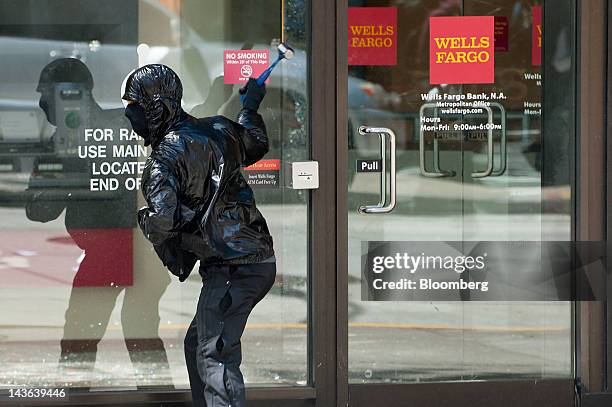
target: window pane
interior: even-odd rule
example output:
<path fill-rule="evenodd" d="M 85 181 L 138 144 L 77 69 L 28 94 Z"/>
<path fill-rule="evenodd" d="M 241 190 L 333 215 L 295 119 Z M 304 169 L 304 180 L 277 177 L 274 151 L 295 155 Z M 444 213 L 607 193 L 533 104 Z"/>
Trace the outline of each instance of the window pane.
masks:
<path fill-rule="evenodd" d="M 140 63 L 163 63 L 177 71 L 184 85 L 184 109 L 196 117 L 223 114 L 235 120 L 240 106 L 237 84 L 224 84 L 223 50 L 266 50 L 273 62 L 281 35 L 281 2 L 261 1 L 184 0 L 108 1 L 0 1 L 3 12 L 0 18 L 0 203 L 0 327 L 0 382 L 10 386 L 47 386 L 131 389 L 137 386 L 189 387 L 183 349 L 184 334 L 194 315 L 202 283 L 196 268 L 183 284 L 166 270 L 137 226 L 135 213 L 144 204 L 138 184 L 147 152 L 138 137 L 132 134 L 119 97 L 122 79 Z M 307 385 L 307 354 L 308 194 L 288 188 L 284 176 L 287 162 L 309 159 L 307 56 L 309 44 L 306 20 L 307 0 L 286 0 L 284 39 L 296 50 L 294 59 L 282 62 L 273 72 L 260 110 L 266 122 L 271 148 L 265 159 L 278 166 L 272 171 L 244 171 L 267 182 L 253 185 L 258 206 L 267 220 L 274 240 L 277 262 L 277 280 L 269 295 L 252 311 L 243 339 L 243 373 L 247 385 Z"/>
<path fill-rule="evenodd" d="M 535 60 L 533 48 L 537 41 L 538 11 L 551 3 L 540 1 L 437 1 L 349 1 L 350 7 L 387 7 L 386 12 L 397 15 L 397 63 L 381 63 L 366 54 L 383 51 L 367 49 L 367 40 L 349 42 L 349 58 L 363 61 L 349 66 L 348 90 L 349 148 L 348 189 L 349 272 L 349 380 L 354 383 L 506 379 L 572 377 L 571 304 L 567 302 L 432 302 L 428 301 L 366 302 L 361 300 L 362 243 L 372 241 L 510 241 L 571 240 L 571 189 L 574 79 L 573 74 L 574 37 L 572 0 L 549 6 L 555 19 L 544 34 L 549 53 L 540 63 Z M 455 62 L 449 64 L 448 80 L 441 83 L 430 78 L 434 61 L 430 57 L 431 17 L 495 16 L 493 83 L 456 79 L 478 68 Z M 397 205 L 390 213 L 360 214 L 358 208 L 381 200 L 381 172 L 357 172 L 356 161 L 381 159 L 381 144 L 376 134 L 359 135 L 359 126 L 391 128 L 396 134 Z M 454 106 L 443 106 L 457 96 L 502 94 L 491 101 L 494 149 L 492 174 L 483 178 L 472 175 L 488 166 L 487 132 L 463 132 L 462 125 L 482 124 L 486 119 L 469 115 L 470 100 L 462 100 Z M 359 30 L 384 31 L 373 12 L 366 10 L 370 23 L 354 23 L 348 35 Z M 449 47 L 467 49 L 457 35 L 439 36 L 458 43 Z M 551 118 L 547 128 L 541 119 L 543 111 Z M 547 69 L 549 82 L 541 83 L 541 73 Z M 436 117 L 441 120 L 440 128 L 432 129 Z M 390 195 L 390 187 L 382 185 L 382 191 Z M 421 140 L 425 148 L 421 156 Z"/>

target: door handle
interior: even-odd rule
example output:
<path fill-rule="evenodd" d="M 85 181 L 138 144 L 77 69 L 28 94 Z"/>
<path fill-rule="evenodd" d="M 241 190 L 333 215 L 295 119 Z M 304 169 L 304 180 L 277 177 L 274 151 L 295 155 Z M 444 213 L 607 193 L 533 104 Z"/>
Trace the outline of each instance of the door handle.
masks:
<path fill-rule="evenodd" d="M 485 170 L 471 172 L 472 178 L 481 178 L 489 176 L 500 176 L 505 172 L 507 164 L 507 148 L 506 123 L 506 113 L 504 107 L 500 104 L 496 102 L 491 102 L 490 105 L 499 108 L 501 116 L 500 164 L 499 168 L 494 168 L 493 129 L 493 118 L 492 109 L 488 106 L 480 106 L 486 110 L 488 115 L 487 144 L 487 166 Z M 424 131 L 419 123 L 420 131 L 420 138 L 419 142 L 420 156 L 420 170 L 422 175 L 428 177 L 451 177 L 456 175 L 455 171 L 449 170 L 443 170 L 440 168 L 439 149 L 438 139 L 434 137 L 433 144 L 433 165 L 434 171 L 428 171 L 426 167 Z M 420 109 L 420 117 L 422 117 L 426 108 L 434 108 L 434 117 L 437 117 L 438 109 L 435 103 L 424 103 Z"/>
<path fill-rule="evenodd" d="M 396 138 L 394 132 L 387 128 L 378 128 L 374 127 L 360 126 L 358 130 L 360 135 L 374 134 L 378 134 L 380 139 L 381 155 L 381 187 L 379 204 L 373 205 L 363 205 L 358 208 L 359 213 L 387 213 L 392 211 L 396 204 Z M 388 137 L 390 148 L 390 195 L 388 204 L 386 197 L 387 176 L 386 171 L 386 141 L 385 135 L 389 136 Z"/>
<path fill-rule="evenodd" d="M 493 171 L 494 162 L 493 151 L 493 131 L 492 126 L 493 122 L 492 113 L 492 109 L 488 106 L 482 105 L 484 106 L 479 106 L 486 110 L 488 114 L 488 123 L 489 125 L 487 131 L 487 166 L 485 170 L 472 172 L 471 175 L 474 178 L 481 178 L 486 177 L 491 175 Z"/>
<path fill-rule="evenodd" d="M 500 150 L 500 168 L 494 169 L 490 176 L 500 176 L 505 172 L 507 164 L 507 147 L 506 124 L 506 112 L 504 107 L 499 103 L 495 102 L 491 102 L 490 105 L 496 107 L 500 110 L 501 116 L 501 127 Z"/>
<path fill-rule="evenodd" d="M 419 121 L 418 125 L 420 129 L 419 145 L 420 161 L 420 171 L 423 176 L 435 178 L 444 177 L 451 177 L 455 175 L 455 172 L 451 170 L 442 170 L 439 166 L 439 147 L 437 138 L 434 138 L 433 144 L 434 164 L 434 171 L 429 171 L 426 169 L 425 146 L 424 130 Z M 430 108 L 434 108 L 434 117 L 437 117 L 437 112 L 438 110 L 435 103 L 426 103 L 421 106 L 419 114 L 419 118 L 423 117 L 424 109 Z"/>

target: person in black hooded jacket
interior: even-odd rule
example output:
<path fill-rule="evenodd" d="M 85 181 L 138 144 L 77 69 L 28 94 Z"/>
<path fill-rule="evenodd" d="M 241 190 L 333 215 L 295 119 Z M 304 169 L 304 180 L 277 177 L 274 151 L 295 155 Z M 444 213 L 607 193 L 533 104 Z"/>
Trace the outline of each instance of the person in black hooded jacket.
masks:
<path fill-rule="evenodd" d="M 201 263 L 199 270 L 203 283 L 195 315 L 185 336 L 184 349 L 194 405 L 245 407 L 246 403 L 243 377 L 240 370 L 241 356 L 241 337 L 251 310 L 271 290 L 276 274 L 273 241 L 264 218 L 256 206 L 253 192 L 240 171 L 241 167 L 250 165 L 261 159 L 269 150 L 265 124 L 257 111 L 265 93 L 265 85 L 259 86 L 253 78 L 240 91 L 244 96 L 243 107 L 235 121 L 220 115 L 198 119 L 188 114 L 181 108 L 182 84 L 176 73 L 164 64 L 150 64 L 139 68 L 127 77 L 122 98 L 128 103 L 125 112 L 134 130 L 151 148 L 142 177 L 142 189 L 147 205 L 138 211 L 139 226 L 166 267 L 182 281 L 188 277 L 197 260 Z"/>

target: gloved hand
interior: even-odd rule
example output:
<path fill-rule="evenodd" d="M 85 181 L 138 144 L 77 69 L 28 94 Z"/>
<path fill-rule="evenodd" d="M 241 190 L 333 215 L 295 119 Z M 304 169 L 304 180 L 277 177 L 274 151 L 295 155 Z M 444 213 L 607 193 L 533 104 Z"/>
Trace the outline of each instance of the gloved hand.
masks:
<path fill-rule="evenodd" d="M 258 84 L 255 78 L 249 78 L 247 84 L 239 90 L 243 104 L 243 107 L 255 111 L 257 111 L 261 102 L 266 94 L 265 84 L 259 85 Z"/>

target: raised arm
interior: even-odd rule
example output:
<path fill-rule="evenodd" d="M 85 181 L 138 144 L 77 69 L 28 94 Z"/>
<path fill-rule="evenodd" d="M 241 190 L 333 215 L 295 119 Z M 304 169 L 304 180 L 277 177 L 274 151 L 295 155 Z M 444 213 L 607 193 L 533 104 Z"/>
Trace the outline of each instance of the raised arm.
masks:
<path fill-rule="evenodd" d="M 243 107 L 238 114 L 237 122 L 232 122 L 242 144 L 244 151 L 244 161 L 241 165 L 248 166 L 263 158 L 269 149 L 269 141 L 265 124 L 261 115 L 257 112 L 260 104 L 266 94 L 265 84 L 261 86 L 257 84 L 256 79 L 250 78 L 247 84 L 239 91 L 243 96 Z"/>
<path fill-rule="evenodd" d="M 262 159 L 269 150 L 269 142 L 266 129 L 265 124 L 260 114 L 254 111 L 244 108 L 238 113 L 238 122 L 233 122 L 235 130 L 244 150 L 244 161 L 241 165 L 248 166 Z"/>

